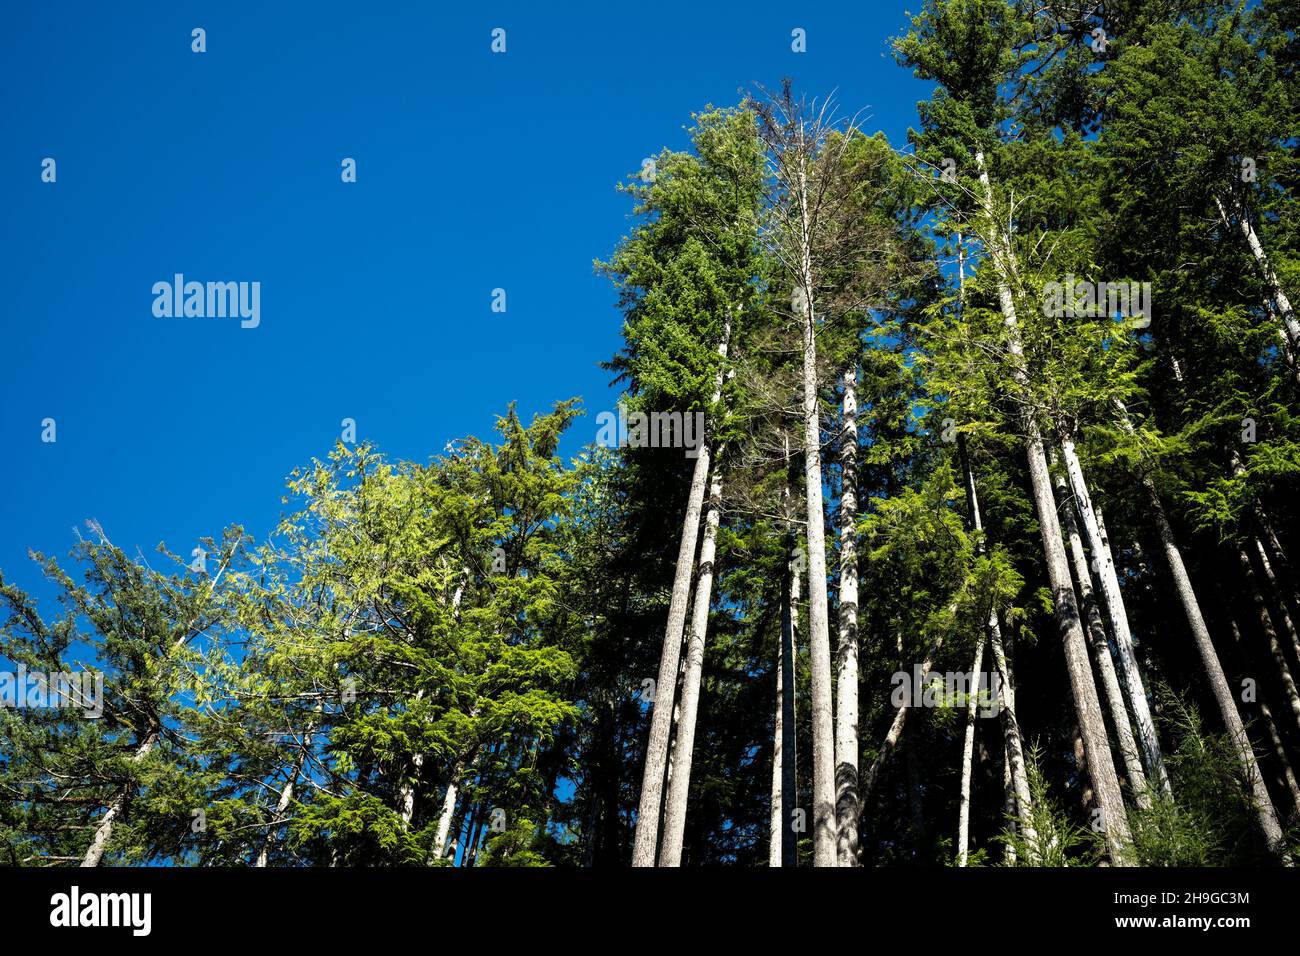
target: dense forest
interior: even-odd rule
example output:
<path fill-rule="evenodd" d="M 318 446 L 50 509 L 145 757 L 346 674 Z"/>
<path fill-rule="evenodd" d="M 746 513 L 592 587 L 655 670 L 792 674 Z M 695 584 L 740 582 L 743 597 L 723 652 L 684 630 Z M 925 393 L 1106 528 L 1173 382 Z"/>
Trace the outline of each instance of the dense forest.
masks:
<path fill-rule="evenodd" d="M 621 407 L 600 419 L 569 396 L 527 422 L 503 393 L 495 435 L 457 439 L 423 463 L 397 460 L 348 435 L 290 476 L 280 525 L 263 541 L 231 526 L 190 553 L 128 554 L 92 522 L 67 561 L 41 555 L 0 577 L 0 656 L 7 664 L 0 720 L 0 865 L 351 866 L 1284 866 L 1300 853 L 1300 512 L 1293 497 L 1300 466 L 1300 318 L 1300 8 L 1294 2 L 927 0 L 891 43 L 897 66 L 933 86 L 905 143 L 865 129 L 858 106 L 785 80 L 689 117 L 689 150 L 659 152 L 624 181 L 629 219 L 590 239 L 622 324 L 622 349 L 603 358 Z M 41 573 L 57 602 L 29 595 Z"/>

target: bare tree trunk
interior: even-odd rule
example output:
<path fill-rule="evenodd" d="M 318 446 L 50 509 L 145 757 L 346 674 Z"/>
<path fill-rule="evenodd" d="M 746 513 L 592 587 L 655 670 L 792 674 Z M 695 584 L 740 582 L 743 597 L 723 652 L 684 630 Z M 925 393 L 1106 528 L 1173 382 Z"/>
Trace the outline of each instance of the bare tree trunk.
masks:
<path fill-rule="evenodd" d="M 1284 351 L 1294 363 L 1300 348 L 1300 325 L 1297 321 L 1290 302 L 1244 208 L 1237 202 L 1233 202 L 1231 211 L 1236 214 L 1237 225 L 1256 262 L 1257 267 L 1267 286 L 1278 316 L 1282 323 L 1279 333 L 1283 342 Z M 1215 200 L 1222 222 L 1231 229 L 1231 216 L 1221 199 L 1216 196 Z M 1296 372 L 1298 381 L 1300 381 L 1300 372 Z M 1293 363 L 1293 372 L 1297 369 Z"/>
<path fill-rule="evenodd" d="M 1162 794 L 1169 796 L 1171 789 L 1136 655 L 1109 542 L 1101 531 L 1072 439 L 1062 434 L 1061 449 L 1077 507 L 1101 584 L 1101 592 L 1112 626 L 1120 669 L 1136 725 L 1137 738 L 1148 768 Z"/>
<path fill-rule="evenodd" d="M 1246 593 L 1254 608 L 1262 630 L 1269 645 L 1270 653 L 1276 667 L 1289 705 L 1297 726 L 1300 727 L 1300 695 L 1265 601 L 1255 578 L 1249 557 L 1243 546 L 1238 546 L 1236 550 L 1246 585 Z"/>
<path fill-rule="evenodd" d="M 1111 657 L 1104 625 L 1098 609 L 1092 587 L 1089 569 L 1064 477 L 1057 474 L 1056 484 L 1060 497 L 1064 525 L 1072 556 L 1075 580 L 1086 617 L 1094 661 L 1101 677 L 1103 695 L 1118 739 L 1120 753 L 1134 798 L 1140 807 L 1149 808 L 1150 802 L 1146 779 L 1120 686 Z"/>
<path fill-rule="evenodd" d="M 1276 757 L 1282 772 L 1284 781 L 1292 801 L 1292 811 L 1288 819 L 1293 823 L 1300 818 L 1300 787 L 1287 754 L 1285 745 L 1271 711 L 1266 701 L 1261 687 L 1257 687 L 1258 705 Z M 1239 626 L 1234 616 L 1229 621 L 1235 645 L 1241 648 L 1244 644 Z"/>
<path fill-rule="evenodd" d="M 716 543 L 721 511 L 722 479 L 719 466 L 715 463 L 711 480 L 703 539 L 701 545 L 692 619 L 686 656 L 676 737 L 673 749 L 673 779 L 669 783 L 659 866 L 680 867 L 682 853 L 692 758 L 713 581 Z"/>
<path fill-rule="evenodd" d="M 1022 839 L 1027 848 L 1030 865 L 1037 866 L 1040 858 L 1036 829 L 1032 822 L 1033 803 L 1025 763 L 1023 742 L 1016 715 L 1014 682 L 1009 659 L 1004 648 L 1000 628 L 994 614 L 990 623 L 990 646 L 999 678 L 1000 711 L 1002 720 L 1010 779 L 1014 796 L 1014 809 Z M 1013 850 L 1010 855 L 1010 862 L 1016 862 Z"/>
<path fill-rule="evenodd" d="M 1154 485 L 1148 476 L 1143 481 L 1174 583 L 1184 609 L 1202 665 L 1225 726 L 1237 751 L 1248 794 L 1253 803 L 1258 825 L 1270 849 L 1281 851 L 1283 835 L 1277 814 L 1258 768 L 1251 743 L 1247 735 L 1203 617 L 1177 542 Z"/>
<path fill-rule="evenodd" d="M 632 866 L 648 867 L 655 866 L 674 706 L 675 687 L 680 665 L 681 651 L 706 482 L 711 462 L 710 444 L 707 440 L 700 442 L 683 527 L 651 718 L 633 847 Z M 719 355 L 726 360 L 732 323 L 728 314 L 725 321 L 723 338 L 718 348 Z M 724 373 L 721 367 L 715 377 L 714 405 L 720 400 Z"/>
<path fill-rule="evenodd" d="M 802 416 L 804 447 L 805 492 L 809 609 L 809 643 L 811 678 L 811 719 L 813 742 L 813 770 L 812 807 L 814 866 L 829 867 L 837 865 L 836 840 L 834 728 L 824 527 L 819 401 L 816 344 L 814 282 L 811 261 L 811 222 L 807 202 L 806 172 L 801 157 L 798 194 L 802 227 L 800 288 L 796 291 L 797 307 L 803 331 Z"/>
<path fill-rule="evenodd" d="M 1004 816 L 1007 821 L 1008 828 L 1014 833 L 1017 828 L 1018 812 L 1015 791 L 1012 780 L 1010 756 L 1010 747 L 1008 739 L 1004 735 L 1003 756 Z M 1013 841 L 1009 840 L 1004 843 L 1003 856 L 1003 863 L 1007 866 L 1015 866 L 1017 859 L 1016 849 Z"/>
<path fill-rule="evenodd" d="M 1023 745 L 1015 712 L 1013 676 L 1009 659 L 1004 647 L 997 608 L 990 608 L 987 630 L 999 681 L 999 707 L 1005 742 L 1004 752 L 1009 813 L 1017 818 L 1026 843 L 1031 849 L 1031 865 L 1037 865 L 1036 832 L 1031 821 L 1032 802 L 1024 760 Z M 971 528 L 976 535 L 978 553 L 984 554 L 982 511 L 964 434 L 957 435 L 958 452 L 963 471 Z M 1014 864 L 1016 855 L 1014 847 L 1009 844 L 1005 862 Z"/>
<path fill-rule="evenodd" d="M 857 626 L 858 604 L 858 577 L 856 536 L 857 498 L 856 494 L 858 433 L 857 429 L 856 364 L 846 370 L 843 377 L 842 428 L 840 438 L 841 494 L 839 512 L 840 553 L 839 634 L 835 739 L 836 761 L 837 858 L 840 866 L 858 866 L 858 782 L 859 760 L 858 641 Z"/>
<path fill-rule="evenodd" d="M 446 857 L 447 843 L 457 802 L 459 781 L 464 771 L 464 760 L 456 760 L 451 770 L 435 834 L 434 848 L 435 856 L 439 859 Z"/>
<path fill-rule="evenodd" d="M 1068 561 L 1065 556 L 1041 434 L 1033 407 L 1025 410 L 1026 449 L 1030 476 L 1056 614 L 1075 703 L 1111 860 L 1117 865 L 1126 865 L 1131 839 L 1125 807 L 1110 752 L 1105 725 L 1088 659 L 1087 647 L 1075 602 Z M 1030 391 L 1010 281 L 1016 272 L 1010 246 L 1001 233 L 993 206 L 993 193 L 982 152 L 976 153 L 988 235 L 988 245 L 997 277 L 999 301 L 1004 320 L 1013 378 L 1027 397 Z"/>
<path fill-rule="evenodd" d="M 778 652 L 771 819 L 769 862 L 771 866 L 797 866 L 797 843 L 791 817 L 797 801 L 796 704 L 796 680 L 798 605 L 800 598 L 800 573 L 792 556 L 786 568 L 780 644 Z"/>
<path fill-rule="evenodd" d="M 1274 598 L 1280 627 L 1287 635 L 1296 655 L 1296 659 L 1300 662 L 1300 636 L 1287 608 L 1286 595 L 1278 580 L 1264 545 L 1257 536 L 1252 535 L 1250 539 L 1254 546 L 1255 554 L 1264 577 Z"/>
<path fill-rule="evenodd" d="M 976 723 L 979 705 L 978 685 L 983 663 L 984 643 L 982 639 L 977 645 L 971 669 L 968 693 L 959 800 L 959 812 L 957 846 L 957 865 L 964 868 L 967 864 L 969 839 L 969 821 L 971 797 L 972 758 L 975 745 Z"/>

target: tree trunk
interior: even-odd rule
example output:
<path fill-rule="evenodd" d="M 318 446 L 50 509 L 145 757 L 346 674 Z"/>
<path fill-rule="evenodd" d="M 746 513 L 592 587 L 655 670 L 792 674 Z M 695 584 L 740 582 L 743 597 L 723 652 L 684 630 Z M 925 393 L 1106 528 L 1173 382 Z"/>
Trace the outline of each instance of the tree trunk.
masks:
<path fill-rule="evenodd" d="M 1264 697 L 1262 687 L 1257 687 L 1258 703 L 1275 755 L 1282 770 L 1283 778 L 1292 802 L 1292 811 L 1288 819 L 1294 824 L 1300 818 L 1300 787 L 1287 754 L 1285 745 L 1271 711 Z M 1229 621 L 1235 645 L 1240 649 L 1244 645 L 1240 629 L 1234 616 Z"/>
<path fill-rule="evenodd" d="M 811 711 L 813 772 L 812 807 L 814 866 L 829 867 L 837 865 L 836 836 L 834 727 L 824 526 L 818 378 L 817 374 L 815 286 L 812 270 L 806 176 L 801 170 L 798 191 L 803 225 L 800 286 L 796 293 L 803 334 L 802 409 L 809 606 L 809 643 L 811 678 Z"/>
<path fill-rule="evenodd" d="M 990 622 L 990 647 L 999 678 L 1000 711 L 1006 745 L 1006 753 L 1012 791 L 1014 795 L 1014 809 L 1022 839 L 1027 848 L 1030 866 L 1038 866 L 1040 856 L 1037 846 L 1037 833 L 1032 821 L 1033 804 L 1025 763 L 1023 742 L 1015 711 L 1015 693 L 1010 662 L 1004 647 L 999 624 L 994 614 Z M 1009 854 L 1011 863 L 1016 862 L 1013 849 Z"/>
<path fill-rule="evenodd" d="M 1118 740 L 1119 748 L 1132 793 L 1139 806 L 1145 809 L 1150 806 L 1147 782 L 1111 655 L 1104 625 L 1093 593 L 1089 569 L 1064 477 L 1057 474 L 1056 484 L 1060 497 L 1064 525 L 1072 556 L 1075 579 L 1086 618 L 1094 662 L 1101 677 L 1103 694 Z"/>
<path fill-rule="evenodd" d="M 797 866 L 797 840 L 792 824 L 791 814 L 797 804 L 796 684 L 798 605 L 800 598 L 800 575 L 792 555 L 786 569 L 780 645 L 778 650 L 770 842 L 768 863 L 772 866 Z"/>
<path fill-rule="evenodd" d="M 712 461 L 708 440 L 700 442 L 691 484 L 680 544 L 654 700 L 635 830 L 632 866 L 647 867 L 655 865 L 674 706 L 675 686 L 680 665 L 682 642 L 706 482 Z M 728 351 L 731 323 L 728 314 L 718 352 L 725 361 Z M 715 377 L 714 406 L 720 399 L 724 373 L 721 367 Z"/>
<path fill-rule="evenodd" d="M 1080 799 L 1085 812 L 1090 811 L 1094 795 L 1089 782 L 1089 775 L 1086 760 L 1086 755 L 1081 732 L 1076 721 L 1074 725 L 1074 754 L 1080 782 Z"/>
<path fill-rule="evenodd" d="M 296 783 L 306 759 L 314 728 L 314 722 L 309 724 L 303 738 L 302 748 L 287 780 L 279 795 L 275 812 L 269 825 L 254 865 L 258 868 L 266 868 L 270 849 L 276 844 L 276 833 L 293 798 Z"/>
<path fill-rule="evenodd" d="M 1279 582 L 1264 546 L 1257 536 L 1252 535 L 1250 539 L 1254 546 L 1255 554 L 1264 577 L 1274 598 L 1278 624 L 1287 635 L 1296 655 L 1296 659 L 1300 662 L 1300 636 L 1287 608 L 1286 596 Z"/>
<path fill-rule="evenodd" d="M 1027 846 L 1036 847 L 1036 833 L 1031 821 L 1032 802 L 1024 760 L 1023 745 L 1015 712 L 1013 676 L 1008 656 L 1004 648 L 997 608 L 990 608 L 987 630 L 997 672 L 999 676 L 999 707 L 1004 733 L 1005 784 L 1008 795 L 1007 803 L 1010 814 L 1016 816 Z M 984 554 L 982 511 L 964 434 L 957 435 L 958 452 L 963 472 L 971 527 L 977 538 L 977 553 Z M 1014 846 L 1008 845 L 1007 862 L 1014 865 L 1016 855 Z M 1031 852 L 1031 865 L 1037 865 L 1038 856 L 1036 849 Z"/>
<path fill-rule="evenodd" d="M 1246 587 L 1246 593 L 1254 608 L 1261 628 L 1269 645 L 1270 653 L 1276 667 L 1289 705 L 1297 726 L 1300 727 L 1300 694 L 1280 642 L 1266 603 L 1257 583 L 1248 554 L 1240 545 L 1236 548 Z"/>
<path fill-rule="evenodd" d="M 1136 725 L 1137 739 L 1147 765 L 1161 793 L 1167 796 L 1171 791 L 1169 781 L 1134 647 L 1109 541 L 1102 532 L 1087 487 L 1072 438 L 1061 435 L 1061 449 L 1077 507 L 1101 584 L 1101 592 L 1112 626 L 1120 669 Z"/>
<path fill-rule="evenodd" d="M 676 737 L 673 749 L 673 779 L 669 782 L 659 866 L 680 867 L 682 852 L 691 768 L 709 613 L 711 604 L 716 542 L 721 510 L 722 480 L 719 466 L 715 463 L 711 480 L 704 533 L 699 556 L 699 564 L 689 642 L 687 648 Z"/>
<path fill-rule="evenodd" d="M 450 832 L 457 801 L 459 780 L 464 771 L 464 760 L 457 760 L 453 765 L 449 778 L 435 834 L 434 849 L 436 858 L 441 859 L 446 856 L 447 842 Z"/>
<path fill-rule="evenodd" d="M 130 784 L 126 784 L 120 790 L 98 823 L 90 845 L 80 865 L 82 867 L 95 867 L 99 866 L 112 833 L 115 822 L 122 813 L 131 792 Z M 138 746 L 131 758 L 132 764 L 138 764 L 151 752 L 158 738 L 158 731 L 151 731 Z"/>
<path fill-rule="evenodd" d="M 1007 826 L 1012 832 L 1016 831 L 1018 815 L 1016 795 L 1012 780 L 1009 739 L 1004 735 L 1003 757 L 1004 815 L 1007 821 Z M 1003 862 L 1007 867 L 1016 865 L 1017 856 L 1014 842 L 1009 840 L 1004 842 L 1003 857 Z"/>
<path fill-rule="evenodd" d="M 1238 227 L 1266 284 L 1282 324 L 1279 333 L 1283 342 L 1284 352 L 1294 362 L 1300 350 L 1300 325 L 1297 321 L 1289 299 L 1282 287 L 1277 275 L 1241 203 L 1232 202 L 1232 210 L 1236 215 Z M 1222 222 L 1231 229 L 1231 218 L 1229 212 L 1220 198 L 1216 197 L 1215 200 Z M 1300 371 L 1296 379 L 1300 382 Z"/>
<path fill-rule="evenodd" d="M 969 821 L 971 798 L 972 761 L 975 744 L 976 723 L 979 705 L 978 684 L 983 665 L 984 643 L 982 639 L 977 645 L 970 673 L 961 774 L 957 846 L 957 865 L 962 868 L 967 865 L 969 837 Z"/>
<path fill-rule="evenodd" d="M 1105 726 L 1088 659 L 1087 648 L 1074 598 L 1069 566 L 1062 543 L 1040 429 L 1032 406 L 1024 414 L 1028 466 L 1057 620 L 1078 717 L 1112 862 L 1125 866 L 1130 835 L 1125 807 L 1111 756 Z M 1004 320 L 1013 378 L 1028 399 L 1029 385 L 1010 282 L 1015 273 L 1012 251 L 1000 232 L 993 206 L 992 189 L 982 151 L 975 154 L 982 191 L 990 250 L 997 279 L 999 301 Z"/>
<path fill-rule="evenodd" d="M 906 726 L 908 712 L 912 709 L 909 703 L 899 708 L 875 759 L 861 779 L 861 793 L 858 805 L 858 813 L 862 814 L 875 789 L 882 770 L 889 757 L 895 750 Z M 943 641 L 941 637 L 934 642 L 921 666 L 922 675 L 928 673 L 933 665 L 934 658 L 942 646 Z"/>
<path fill-rule="evenodd" d="M 856 537 L 857 502 L 856 494 L 858 433 L 857 428 L 856 365 L 851 365 L 843 375 L 842 428 L 840 438 L 841 494 L 839 512 L 840 564 L 839 625 L 835 743 L 836 760 L 837 857 L 839 866 L 859 866 L 857 813 L 859 757 L 858 644 L 857 624 L 858 606 L 858 577 Z"/>
<path fill-rule="evenodd" d="M 1237 751 L 1248 795 L 1253 804 L 1260 830 L 1270 849 L 1281 851 L 1283 835 L 1277 814 L 1259 771 L 1251 743 L 1247 735 L 1203 617 L 1183 561 L 1180 549 L 1153 483 L 1148 475 L 1143 481 L 1171 573 L 1192 633 L 1197 652 L 1226 729 Z"/>

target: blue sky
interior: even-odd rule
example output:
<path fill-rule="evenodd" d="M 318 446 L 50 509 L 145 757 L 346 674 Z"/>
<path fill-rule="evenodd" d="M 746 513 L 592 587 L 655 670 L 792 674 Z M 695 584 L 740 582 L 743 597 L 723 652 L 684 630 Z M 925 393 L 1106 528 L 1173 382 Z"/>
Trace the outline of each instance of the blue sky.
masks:
<path fill-rule="evenodd" d="M 424 461 L 457 436 L 487 434 L 512 399 L 526 417 L 576 395 L 588 408 L 563 449 L 571 455 L 596 435 L 595 416 L 617 400 L 600 363 L 618 349 L 620 322 L 612 287 L 591 268 L 628 230 L 628 202 L 613 187 L 663 146 L 683 148 L 690 113 L 708 104 L 731 105 L 757 82 L 776 89 L 787 74 L 810 96 L 830 93 L 900 146 L 928 89 L 891 60 L 887 39 L 905 29 L 904 3 L 847 5 L 657 3 L 588 5 L 496 4 L 459 12 L 433 4 L 246 3 L 6 4 L 0 34 L 6 103 L 0 114 L 0 244 L 6 297 L 0 385 L 0 568 L 6 579 L 41 593 L 27 549 L 63 556 L 75 541 L 72 529 L 95 517 L 118 546 L 147 553 L 161 540 L 180 555 L 232 522 L 263 538 L 279 517 L 285 477 L 294 467 L 327 454 L 347 417 L 388 455 Z M 193 280 L 261 282 L 261 325 L 244 330 L 237 319 L 154 318 L 152 285 L 177 273 Z M 357 160 L 357 183 L 339 179 L 343 157 Z M 791 30 L 807 30 L 807 53 L 791 52 Z M 506 29 L 507 53 L 489 51 L 495 27 Z M 506 289 L 507 312 L 491 312 L 492 289 Z M 40 181 L 45 156 L 57 161 L 57 182 Z M 194 27 L 206 29 L 206 53 L 190 51 Z M 45 418 L 56 420 L 57 442 L 41 442 Z"/>

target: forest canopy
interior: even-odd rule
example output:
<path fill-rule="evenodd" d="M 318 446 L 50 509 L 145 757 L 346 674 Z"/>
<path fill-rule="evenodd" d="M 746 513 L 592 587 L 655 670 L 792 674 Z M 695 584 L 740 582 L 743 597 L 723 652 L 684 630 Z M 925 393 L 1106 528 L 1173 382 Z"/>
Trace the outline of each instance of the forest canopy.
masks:
<path fill-rule="evenodd" d="M 665 149 L 621 182 L 631 220 L 590 238 L 621 320 L 621 348 L 604 363 L 620 393 L 618 413 L 591 420 L 573 397 L 526 421 L 504 394 L 494 434 L 458 439 L 424 462 L 395 460 L 367 443 L 344 439 L 290 475 L 280 525 L 263 541 L 232 525 L 189 554 L 129 555 L 93 522 L 66 561 L 42 555 L 0 577 L 0 865 L 351 866 L 1186 866 L 1293 865 L 1300 850 L 1300 516 L 1294 495 L 1300 464 L 1300 326 L 1291 299 L 1300 295 L 1300 6 L 1282 1 L 1128 0 L 1112 3 L 928 0 L 891 44 L 897 65 L 933 87 L 904 143 L 860 126 L 857 106 L 788 81 L 694 113 L 686 150 Z M 578 432 L 599 436 L 571 459 L 559 447 Z M 29 594 L 38 573 L 56 601 Z"/>

